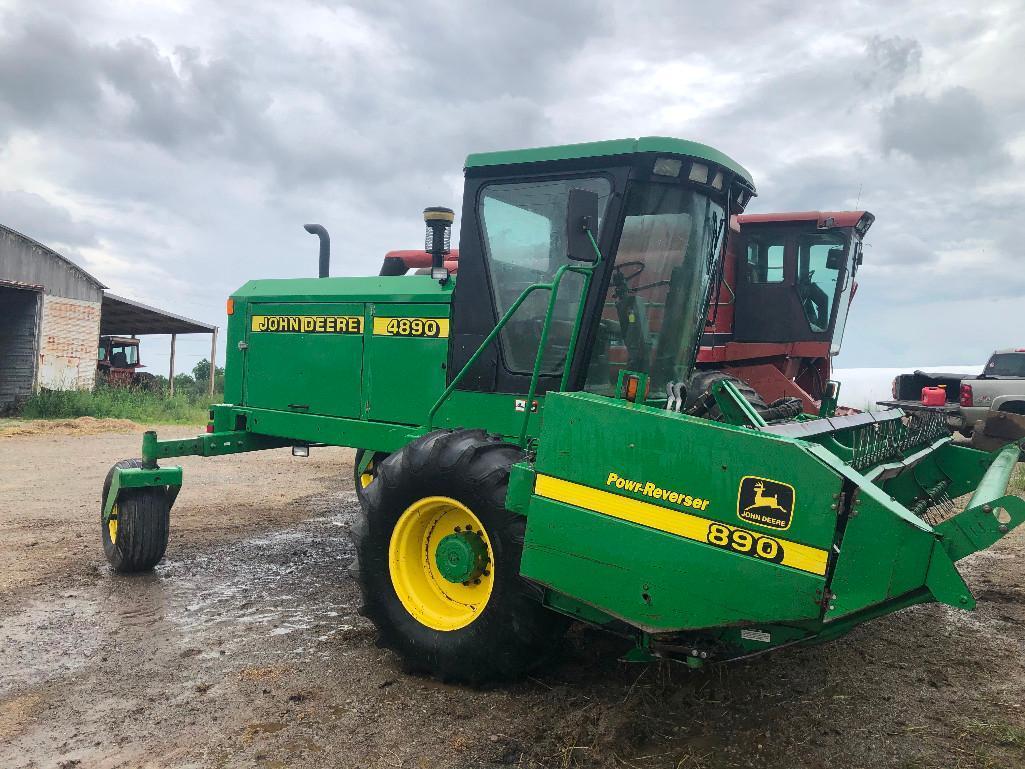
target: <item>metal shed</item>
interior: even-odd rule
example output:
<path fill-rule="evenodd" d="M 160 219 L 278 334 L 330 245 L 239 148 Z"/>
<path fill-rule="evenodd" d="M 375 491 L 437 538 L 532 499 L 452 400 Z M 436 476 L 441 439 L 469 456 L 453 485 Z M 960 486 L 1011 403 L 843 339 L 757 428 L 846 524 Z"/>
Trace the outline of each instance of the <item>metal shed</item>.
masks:
<path fill-rule="evenodd" d="M 95 384 L 96 350 L 104 285 L 65 257 L 27 236 L 0 223 L 0 411 L 10 409 L 40 386 L 55 389 L 89 389 Z"/>
<path fill-rule="evenodd" d="M 214 384 L 217 327 L 107 293 L 102 283 L 59 253 L 10 227 L 0 224 L 0 413 L 13 409 L 38 389 L 91 389 L 96 382 L 99 335 L 135 337 L 146 334 L 171 334 L 170 380 L 173 394 L 175 344 L 178 333 L 208 333 L 212 335 L 210 393 Z"/>

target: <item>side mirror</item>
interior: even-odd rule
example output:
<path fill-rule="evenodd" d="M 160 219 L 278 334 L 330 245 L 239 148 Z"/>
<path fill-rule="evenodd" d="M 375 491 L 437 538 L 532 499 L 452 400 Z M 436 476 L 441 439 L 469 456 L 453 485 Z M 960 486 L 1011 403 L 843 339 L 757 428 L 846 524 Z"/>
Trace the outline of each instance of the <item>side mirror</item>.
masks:
<path fill-rule="evenodd" d="M 591 191 L 577 188 L 569 190 L 566 224 L 566 233 L 567 255 L 570 260 L 592 262 L 597 261 L 597 255 L 588 232 L 597 240 L 601 207 L 599 195 Z"/>
<path fill-rule="evenodd" d="M 833 248 L 828 251 L 826 261 L 826 268 L 830 270 L 838 271 L 844 268 L 844 248 Z"/>

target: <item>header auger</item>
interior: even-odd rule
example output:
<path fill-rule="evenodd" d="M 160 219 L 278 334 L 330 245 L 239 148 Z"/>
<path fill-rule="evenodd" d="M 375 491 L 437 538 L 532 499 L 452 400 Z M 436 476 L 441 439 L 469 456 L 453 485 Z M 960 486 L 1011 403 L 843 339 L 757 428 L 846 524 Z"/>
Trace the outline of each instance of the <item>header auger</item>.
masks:
<path fill-rule="evenodd" d="M 158 464 L 179 455 L 213 456 L 292 445 L 301 454 L 320 444 L 357 447 L 355 480 L 363 511 L 354 532 L 364 613 L 407 665 L 449 679 L 475 682 L 519 676 L 548 657 L 569 621 L 584 621 L 634 639 L 633 659 L 676 658 L 694 666 L 837 637 L 863 621 L 927 600 L 970 609 L 975 600 L 954 565 L 960 558 L 990 545 L 1025 520 L 1025 501 L 1006 492 L 1018 447 L 988 454 L 953 444 L 942 424 L 894 411 L 837 417 L 838 382 L 821 382 L 811 398 L 766 404 L 742 377 L 695 367 L 734 216 L 741 214 L 756 190 L 745 168 L 711 147 L 675 139 L 652 137 L 469 156 L 467 161 L 458 258 L 448 247 L 452 211 L 429 208 L 426 252 L 389 255 L 380 276 L 249 281 L 229 299 L 225 403 L 213 406 L 207 434 L 185 440 L 144 439 L 141 460 L 115 465 L 104 491 L 102 520 L 107 556 L 121 572 L 150 568 L 161 558 L 181 469 Z M 859 257 L 858 238 L 831 231 L 811 238 L 809 255 L 832 275 L 793 296 L 795 307 L 827 342 L 839 324 Z M 747 276 L 778 268 L 756 253 Z M 971 495 L 965 510 L 956 513 L 952 500 Z"/>

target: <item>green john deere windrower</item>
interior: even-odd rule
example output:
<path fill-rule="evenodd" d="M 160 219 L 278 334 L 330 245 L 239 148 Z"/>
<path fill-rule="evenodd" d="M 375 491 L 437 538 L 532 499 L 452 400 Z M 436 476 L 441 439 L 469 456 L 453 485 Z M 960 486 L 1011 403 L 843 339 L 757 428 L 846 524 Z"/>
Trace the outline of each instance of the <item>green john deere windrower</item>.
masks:
<path fill-rule="evenodd" d="M 837 637 L 863 621 L 930 600 L 970 610 L 975 599 L 954 565 L 959 559 L 991 545 L 1025 520 L 1025 500 L 1005 492 L 1020 449 L 1015 444 L 991 455 L 953 444 L 942 422 L 897 411 L 836 416 L 837 383 L 829 382 L 817 414 L 751 400 L 743 381 L 694 369 L 733 214 L 739 214 L 756 191 L 748 173 L 728 156 L 701 144 L 669 138 L 646 138 L 472 155 L 467 160 L 458 259 L 449 247 L 452 210 L 427 208 L 428 244 L 419 261 L 391 256 L 377 277 L 327 278 L 328 244 L 323 227 L 307 226 L 321 237 L 321 278 L 249 281 L 228 300 L 226 403 L 212 407 L 208 432 L 189 440 L 162 440 L 147 432 L 140 458 L 113 467 L 103 492 L 102 533 L 106 555 L 119 572 L 151 568 L 163 555 L 182 470 L 157 463 L 182 454 L 210 456 L 289 446 L 300 455 L 321 444 L 357 448 L 355 479 L 364 514 L 353 531 L 364 614 L 408 665 L 442 677 L 473 682 L 518 676 L 548 657 L 570 620 L 590 623 L 634 639 L 633 659 L 676 658 L 694 666 Z M 833 270 L 838 293 L 852 276 L 853 247 L 823 251 L 821 270 Z"/>

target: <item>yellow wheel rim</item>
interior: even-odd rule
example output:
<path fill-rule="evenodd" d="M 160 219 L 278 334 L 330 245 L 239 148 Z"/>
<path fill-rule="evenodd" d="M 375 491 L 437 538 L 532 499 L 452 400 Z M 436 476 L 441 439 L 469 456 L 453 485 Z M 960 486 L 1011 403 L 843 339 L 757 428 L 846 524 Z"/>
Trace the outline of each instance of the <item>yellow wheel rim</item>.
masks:
<path fill-rule="evenodd" d="M 494 586 L 494 559 L 492 546 L 482 524 L 469 508 L 456 500 L 446 497 L 426 497 L 412 504 L 399 518 L 392 533 L 389 546 L 389 568 L 392 584 L 404 608 L 421 624 L 438 631 L 452 631 L 468 626 L 484 611 Z M 454 582 L 444 576 L 437 562 L 439 544 L 451 535 L 469 538 L 481 555 L 479 565 L 465 582 Z"/>
<path fill-rule="evenodd" d="M 111 511 L 107 526 L 110 542 L 116 544 L 118 525 L 118 507 L 116 503 L 111 507 Z"/>

